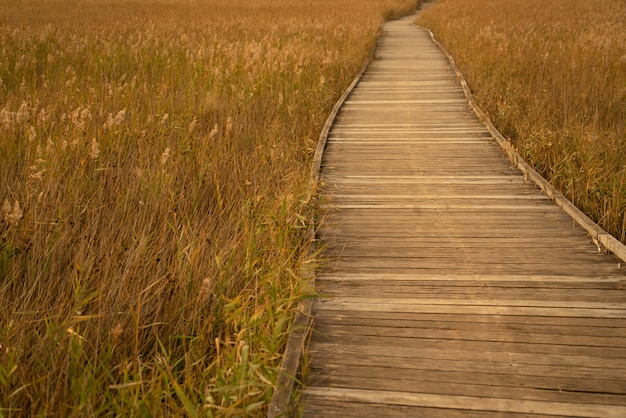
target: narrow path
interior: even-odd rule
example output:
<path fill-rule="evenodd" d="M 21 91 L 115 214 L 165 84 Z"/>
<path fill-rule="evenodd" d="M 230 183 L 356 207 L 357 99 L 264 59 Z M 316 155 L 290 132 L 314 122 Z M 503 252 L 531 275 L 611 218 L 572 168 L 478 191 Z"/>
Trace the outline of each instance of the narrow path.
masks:
<path fill-rule="evenodd" d="M 410 17 L 387 23 L 374 61 L 341 110 L 328 139 L 321 172 L 329 214 L 319 234 L 329 263 L 315 280 L 322 297 L 313 304 L 314 319 L 307 359 L 308 372 L 300 406 L 304 416 L 431 416 L 436 417 L 512 415 L 626 417 L 626 277 L 617 256 L 600 253 L 585 231 L 505 158 L 501 148 L 471 110 L 449 62 L 426 32 L 412 25 Z"/>

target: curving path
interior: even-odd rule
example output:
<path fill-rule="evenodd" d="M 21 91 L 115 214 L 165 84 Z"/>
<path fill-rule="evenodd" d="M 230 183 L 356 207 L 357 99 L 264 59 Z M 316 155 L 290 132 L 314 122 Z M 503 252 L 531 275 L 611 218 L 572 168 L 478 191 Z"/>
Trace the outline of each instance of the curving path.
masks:
<path fill-rule="evenodd" d="M 626 276 L 617 257 L 597 250 L 588 233 L 518 170 L 470 108 L 450 63 L 425 31 L 412 25 L 412 17 L 386 23 L 376 57 L 342 108 L 331 131 L 322 160 L 321 179 L 329 213 L 319 233 L 329 263 L 315 278 L 321 296 L 313 305 L 314 319 L 306 361 L 307 376 L 299 406 L 303 416 L 381 416 L 486 417 L 498 415 L 626 417 Z"/>

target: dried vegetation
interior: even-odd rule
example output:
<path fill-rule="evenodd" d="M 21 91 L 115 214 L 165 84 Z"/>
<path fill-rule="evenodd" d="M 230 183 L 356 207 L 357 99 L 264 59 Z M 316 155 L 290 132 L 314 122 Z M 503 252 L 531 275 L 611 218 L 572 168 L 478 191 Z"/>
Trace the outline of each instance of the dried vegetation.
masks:
<path fill-rule="evenodd" d="M 190 0 L 0 0 L 0 416 L 40 415 L 262 415 L 269 400 L 289 322 L 297 300 L 308 292 L 300 272 L 307 261 L 308 191 L 309 165 L 317 136 L 330 108 L 368 56 L 382 19 L 410 10 L 415 1 L 397 0 Z"/>

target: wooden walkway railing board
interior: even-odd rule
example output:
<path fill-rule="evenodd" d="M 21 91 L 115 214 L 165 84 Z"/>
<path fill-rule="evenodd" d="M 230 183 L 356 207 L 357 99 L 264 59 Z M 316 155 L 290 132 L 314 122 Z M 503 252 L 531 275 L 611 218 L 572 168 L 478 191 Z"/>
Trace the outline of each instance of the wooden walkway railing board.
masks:
<path fill-rule="evenodd" d="M 314 320 L 307 360 L 308 370 L 299 409 L 304 416 L 430 416 L 434 417 L 547 416 L 626 417 L 626 276 L 618 257 L 598 251 L 589 234 L 505 158 L 502 149 L 472 111 L 446 57 L 425 32 L 406 18 L 387 23 L 374 60 L 340 111 L 326 143 L 321 173 L 324 201 L 329 213 L 319 232 L 328 262 L 315 281 L 321 296 L 313 305 Z"/>

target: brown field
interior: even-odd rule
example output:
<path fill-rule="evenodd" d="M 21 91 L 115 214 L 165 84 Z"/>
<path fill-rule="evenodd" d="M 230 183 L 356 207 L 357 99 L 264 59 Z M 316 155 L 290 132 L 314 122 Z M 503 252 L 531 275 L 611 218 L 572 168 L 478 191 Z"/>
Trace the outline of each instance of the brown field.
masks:
<path fill-rule="evenodd" d="M 299 298 L 309 292 L 301 274 L 303 264 L 313 261 L 305 251 L 310 214 L 309 165 L 320 129 L 332 105 L 366 60 L 383 19 L 411 10 L 414 0 L 377 0 L 145 0 L 0 0 L 0 416 L 71 415 L 263 415 L 270 397 L 292 313 Z"/>
<path fill-rule="evenodd" d="M 442 0 L 421 16 L 418 23 L 431 29 L 454 57 L 466 77 L 476 99 L 502 133 L 513 141 L 521 155 L 580 208 L 622 242 L 626 242 L 626 4 L 623 0 L 507 0 Z"/>
<path fill-rule="evenodd" d="M 409 11 L 416 1 L 400 0 L 45 0 L 0 0 L 0 416 L 67 415 L 264 415 L 269 400 L 294 307 L 309 290 L 300 270 L 314 259 L 307 254 L 307 231 L 312 215 L 309 168 L 317 136 L 332 105 L 368 57 L 383 19 Z M 622 241 L 626 241 L 626 3 L 619 0 L 442 0 L 418 21 L 433 30 L 458 61 L 478 101 L 505 136 L 511 137 L 523 156 L 579 206 Z"/>

